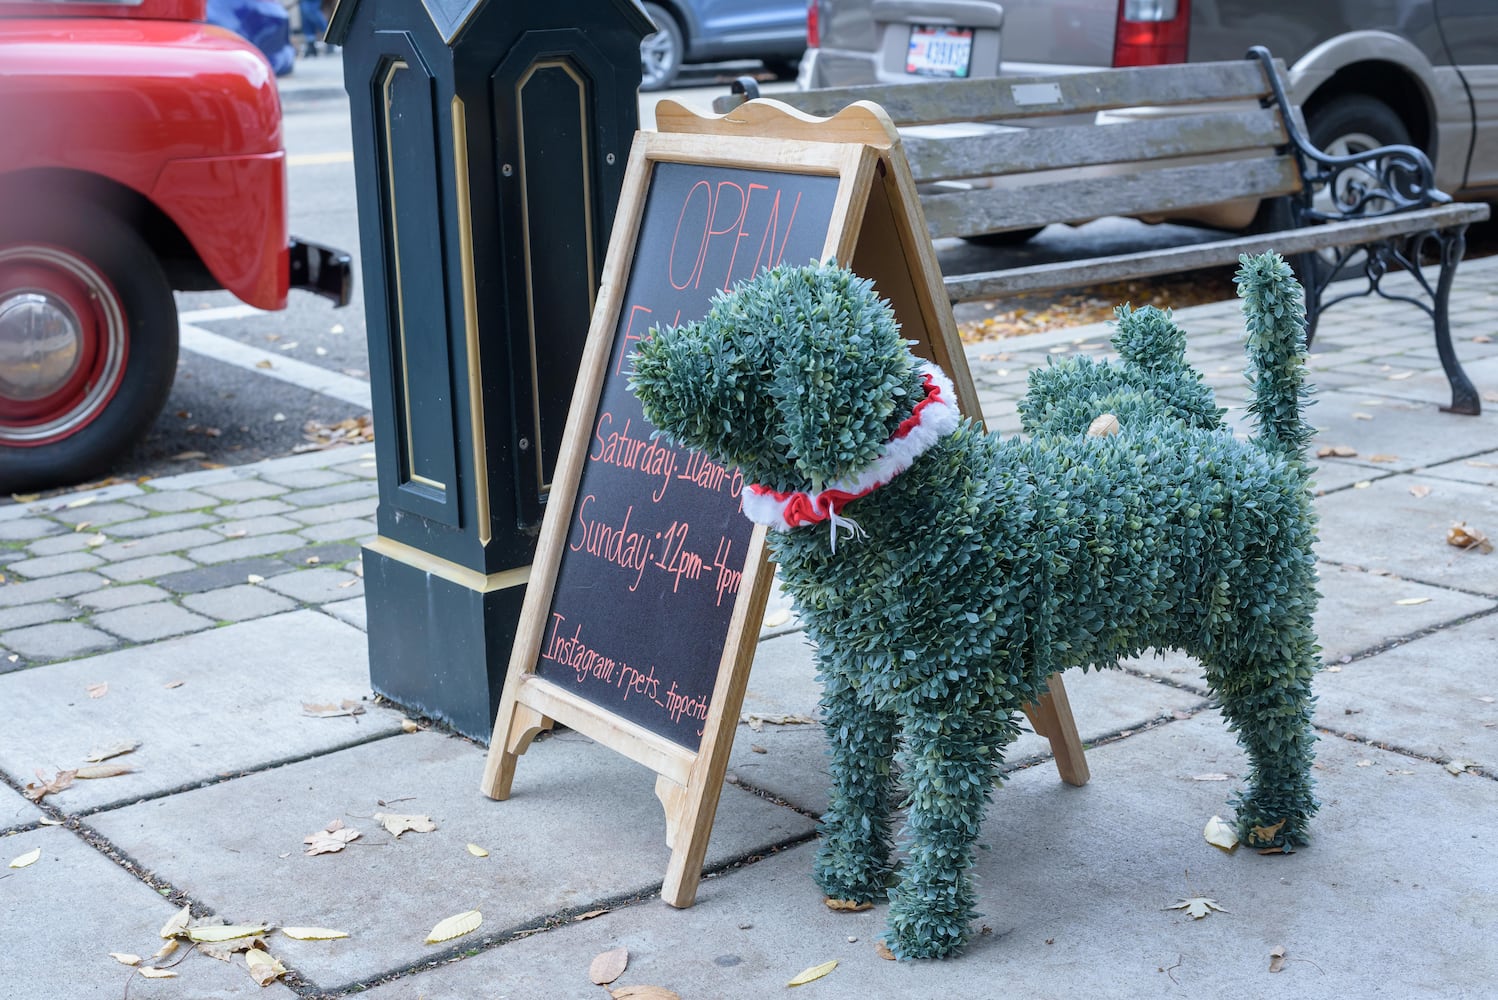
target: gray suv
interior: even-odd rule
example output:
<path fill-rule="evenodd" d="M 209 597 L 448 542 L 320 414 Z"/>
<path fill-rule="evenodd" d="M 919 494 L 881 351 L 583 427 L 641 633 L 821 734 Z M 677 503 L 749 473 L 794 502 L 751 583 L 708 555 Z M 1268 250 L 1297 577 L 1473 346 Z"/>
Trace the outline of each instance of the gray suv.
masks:
<path fill-rule="evenodd" d="M 1287 63 L 1291 97 L 1303 108 L 1312 141 L 1330 153 L 1348 153 L 1394 142 L 1422 147 L 1435 161 L 1438 186 L 1451 193 L 1498 198 L 1498 0 L 1001 0 L 808 0 L 808 48 L 797 83 L 804 89 L 917 81 L 933 77 L 1050 74 L 1108 67 L 1242 58 L 1251 45 L 1262 44 Z"/>

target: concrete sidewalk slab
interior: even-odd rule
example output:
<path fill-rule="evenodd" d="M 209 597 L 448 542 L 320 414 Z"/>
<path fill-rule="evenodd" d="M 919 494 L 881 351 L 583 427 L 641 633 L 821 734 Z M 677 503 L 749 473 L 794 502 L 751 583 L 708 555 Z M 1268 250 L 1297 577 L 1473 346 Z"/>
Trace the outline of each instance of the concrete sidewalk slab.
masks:
<path fill-rule="evenodd" d="M 767 793 L 813 816 L 820 816 L 829 805 L 825 734 L 819 725 L 764 723 L 758 732 L 740 723 L 729 764 L 734 777 L 746 786 Z M 1086 672 L 1073 668 L 1062 675 L 1081 739 L 1088 744 L 1203 709 L 1207 703 L 1202 695 L 1116 670 Z M 761 642 L 746 694 L 743 712 L 765 716 L 785 715 L 817 718 L 820 687 L 815 681 L 811 647 L 802 634 L 789 634 Z M 1035 765 L 1055 776 L 1049 741 L 1031 731 L 1027 720 L 1020 720 L 1025 732 L 1005 751 L 1006 769 Z"/>
<path fill-rule="evenodd" d="M 1422 475 L 1429 478 L 1444 479 L 1452 479 L 1490 487 L 1498 486 L 1498 450 L 1478 454 L 1462 460 L 1432 465 L 1420 470 Z"/>
<path fill-rule="evenodd" d="M 651 773 L 571 732 L 540 741 L 520 760 L 511 801 L 493 802 L 477 791 L 484 763 L 483 750 L 461 739 L 423 733 L 403 735 L 93 817 L 88 822 L 130 857 L 232 921 L 264 918 L 345 930 L 349 942 L 279 942 L 275 954 L 325 991 L 481 945 L 485 940 L 617 901 L 657 892 L 670 857 Z M 720 802 L 708 855 L 709 868 L 803 839 L 813 831 L 810 818 L 728 786 Z M 423 937 L 440 919 L 475 907 L 484 914 L 483 933 L 443 946 L 424 945 Z M 304 856 L 302 839 L 337 817 L 363 836 L 339 854 Z M 369 816 L 379 812 L 430 815 L 438 830 L 392 838 Z M 471 841 L 491 851 L 488 858 L 473 858 L 464 846 Z"/>
<path fill-rule="evenodd" d="M 1454 759 L 1478 764 L 1491 774 L 1498 774 L 1498 618 L 1488 616 L 1405 643 L 1378 656 L 1357 661 L 1317 678 L 1317 725 L 1444 762 Z"/>
<path fill-rule="evenodd" d="M 654 984 L 688 997 L 763 997 L 783 994 L 787 981 L 802 969 L 834 959 L 841 963 L 828 977 L 801 988 L 808 997 L 1262 997 L 1478 1000 L 1498 975 L 1498 909 L 1484 887 L 1492 872 L 1492 857 L 1471 817 L 1498 809 L 1498 786 L 1484 780 L 1453 780 L 1438 767 L 1334 738 L 1321 742 L 1319 770 L 1324 809 L 1315 826 L 1315 844 L 1291 856 L 1262 857 L 1241 849 L 1231 858 L 1206 844 L 1200 831 L 1210 815 L 1225 814 L 1226 783 L 1190 780 L 1196 772 L 1241 770 L 1241 758 L 1217 716 L 1205 713 L 1092 751 L 1093 781 L 1081 790 L 1059 785 L 1039 767 L 1015 776 L 995 797 L 977 855 L 983 932 L 963 956 L 943 962 L 893 963 L 875 956 L 886 909 L 842 916 L 826 910 L 810 876 L 815 845 L 804 845 L 706 882 L 695 907 L 678 912 L 649 901 L 371 989 L 371 998 L 598 997 L 587 979 L 588 962 L 600 951 L 622 945 L 632 954 L 629 968 L 614 986 Z M 1227 911 L 1196 922 L 1169 906 L 1195 894 L 1213 898 Z M 1420 850 L 1432 830 L 1462 831 L 1438 851 Z M 1284 972 L 1269 973 L 1270 951 L 1282 945 L 1288 954 Z"/>
<path fill-rule="evenodd" d="M 1462 520 L 1476 527 L 1498 524 L 1498 493 L 1479 485 L 1453 481 L 1434 487 L 1428 496 L 1416 497 L 1408 490 L 1422 481 L 1405 475 L 1374 482 L 1366 489 L 1345 491 L 1319 498 L 1317 508 L 1320 519 L 1317 555 L 1325 561 L 1387 569 L 1402 577 L 1451 588 L 1498 596 L 1498 557 L 1451 546 L 1445 541 L 1451 525 Z"/>
<path fill-rule="evenodd" d="M 1418 364 L 1412 364 L 1415 373 L 1406 378 L 1391 380 L 1387 377 L 1348 387 L 1346 391 L 1380 397 L 1415 400 L 1438 406 L 1449 406 L 1451 402 L 1451 390 L 1449 382 L 1440 367 L 1423 360 Z M 1498 384 L 1498 357 L 1488 357 L 1470 361 L 1463 352 L 1463 368 L 1480 395 L 1487 393 L 1490 397 Z M 1473 418 L 1448 415 L 1455 419 L 1473 422 Z M 1492 334 L 1495 324 L 1490 324 L 1487 332 Z M 1491 405 L 1495 399 L 1489 398 L 1484 401 Z"/>
<path fill-rule="evenodd" d="M 121 1000 L 125 995 L 140 1000 L 159 998 L 292 1000 L 297 994 L 280 982 L 263 989 L 250 976 L 241 959 L 233 965 L 182 949 L 159 963 L 173 968 L 176 979 L 147 979 L 108 956 L 110 951 L 140 955 L 149 964 L 151 956 L 163 945 L 159 930 L 181 907 L 172 904 L 69 831 L 50 827 L 4 839 L 0 854 L 5 859 L 40 846 L 42 859 L 0 881 L 0 910 L 6 913 L 6 947 L 0 949 L 0 995 L 31 1000 Z M 32 928 L 45 928 L 45 947 L 19 946 L 19 940 L 28 940 Z"/>
<path fill-rule="evenodd" d="M 21 785 L 34 779 L 34 769 L 79 768 L 92 750 L 128 740 L 141 740 L 140 749 L 114 762 L 134 767 L 134 773 L 102 780 L 82 781 L 45 801 L 69 814 L 79 814 L 279 762 L 334 749 L 399 731 L 400 714 L 371 704 L 360 717 L 314 718 L 303 712 L 303 704 L 335 704 L 362 697 L 370 690 L 364 634 L 319 612 L 303 610 L 180 638 L 0 676 L 0 702 L 24 707 L 0 729 L 0 769 Z M 104 681 L 110 686 L 103 698 L 90 698 L 86 687 Z"/>
<path fill-rule="evenodd" d="M 33 825 L 45 815 L 19 793 L 8 787 L 0 787 L 0 832 Z"/>

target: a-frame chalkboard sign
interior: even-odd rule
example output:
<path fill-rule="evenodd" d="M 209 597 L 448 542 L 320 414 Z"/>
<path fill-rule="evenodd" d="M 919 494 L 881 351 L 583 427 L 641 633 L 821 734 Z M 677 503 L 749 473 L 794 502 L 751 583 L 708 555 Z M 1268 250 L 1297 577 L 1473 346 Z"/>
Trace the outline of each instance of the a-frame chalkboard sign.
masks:
<path fill-rule="evenodd" d="M 741 515 L 737 472 L 656 440 L 627 386 L 629 353 L 652 325 L 689 321 L 705 315 L 713 295 L 769 265 L 835 258 L 867 278 L 891 301 L 907 338 L 951 376 L 964 409 L 973 410 L 976 397 L 897 131 L 877 105 L 857 103 L 829 119 L 812 118 L 773 101 L 750 101 L 724 116 L 701 116 L 670 100 L 656 108 L 658 130 L 635 135 L 600 288 L 480 788 L 493 799 L 509 797 L 519 755 L 555 719 L 655 771 L 671 856 L 661 895 L 671 906 L 689 906 L 695 897 L 772 576 L 762 532 Z M 1086 765 L 1064 693 L 1055 679 L 1050 697 L 1028 711 L 1037 730 L 1051 739 L 1064 780 L 1085 783 Z"/>

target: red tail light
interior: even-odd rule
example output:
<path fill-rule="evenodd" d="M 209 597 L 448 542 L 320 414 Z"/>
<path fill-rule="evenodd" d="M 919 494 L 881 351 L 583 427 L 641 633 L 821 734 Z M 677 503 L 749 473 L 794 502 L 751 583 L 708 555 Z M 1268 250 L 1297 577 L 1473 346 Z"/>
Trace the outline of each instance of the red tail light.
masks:
<path fill-rule="evenodd" d="M 807 22 L 806 35 L 808 48 L 820 48 L 818 0 L 807 0 Z"/>
<path fill-rule="evenodd" d="M 1187 58 L 1187 45 L 1189 28 L 1190 0 L 1119 0 L 1113 59 L 1114 67 L 1159 65 L 1185 62 Z"/>

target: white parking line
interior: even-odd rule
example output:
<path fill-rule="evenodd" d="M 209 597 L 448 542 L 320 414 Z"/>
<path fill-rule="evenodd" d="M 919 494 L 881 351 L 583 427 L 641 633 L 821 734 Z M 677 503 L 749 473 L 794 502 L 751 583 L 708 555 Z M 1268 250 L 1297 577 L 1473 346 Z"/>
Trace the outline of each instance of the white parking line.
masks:
<path fill-rule="evenodd" d="M 215 334 L 190 322 L 183 322 L 180 328 L 180 344 L 182 349 L 350 403 L 365 409 L 371 408 L 370 386 L 367 382 L 283 355 L 248 346 L 230 338 Z M 203 310 L 182 315 L 184 320 L 190 317 L 207 319 L 204 313 L 225 311 L 243 307 L 230 306 L 222 310 Z M 231 318 L 226 316 L 216 316 L 212 318 Z"/>
<path fill-rule="evenodd" d="M 258 315 L 269 314 L 269 312 L 247 304 L 240 303 L 233 305 L 195 310 L 179 313 L 180 322 L 189 324 L 193 323 L 242 318 Z"/>

